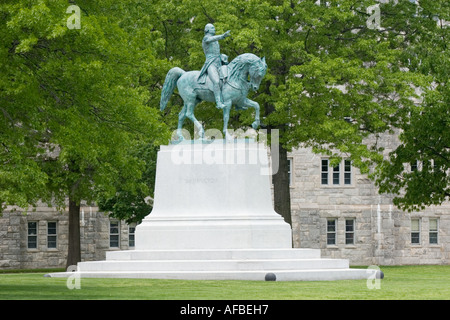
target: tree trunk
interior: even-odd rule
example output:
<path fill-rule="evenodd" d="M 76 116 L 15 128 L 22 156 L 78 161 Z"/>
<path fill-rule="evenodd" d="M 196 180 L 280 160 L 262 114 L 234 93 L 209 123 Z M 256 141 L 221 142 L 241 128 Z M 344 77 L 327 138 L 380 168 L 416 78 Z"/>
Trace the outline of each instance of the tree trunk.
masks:
<path fill-rule="evenodd" d="M 75 265 L 81 261 L 80 233 L 80 206 L 79 202 L 75 201 L 69 197 L 69 230 L 68 241 L 69 239 L 68 248 L 68 254 L 67 258 L 66 269 L 70 266 Z"/>
<path fill-rule="evenodd" d="M 278 163 L 279 161 L 278 171 L 272 177 L 272 181 L 274 189 L 274 208 L 277 213 L 281 215 L 288 224 L 292 227 L 291 212 L 290 187 L 289 182 L 289 167 L 287 155 L 287 151 L 279 141 L 278 146 L 279 150 L 278 155 Z M 275 112 L 275 106 L 271 103 L 264 103 L 264 113 L 265 117 L 268 117 Z M 281 137 L 284 130 L 282 125 L 269 125 L 266 126 L 270 133 L 274 129 L 279 130 L 279 136 Z M 266 85 L 263 91 L 270 96 L 270 88 L 271 82 L 267 80 Z M 273 158 L 272 162 L 276 160 Z"/>
<path fill-rule="evenodd" d="M 289 186 L 289 165 L 287 155 L 287 150 L 280 145 L 279 146 L 279 159 L 278 157 L 279 165 L 278 171 L 272 178 L 274 189 L 274 207 L 275 211 L 283 217 L 286 222 L 292 226 L 291 213 L 290 184 Z"/>

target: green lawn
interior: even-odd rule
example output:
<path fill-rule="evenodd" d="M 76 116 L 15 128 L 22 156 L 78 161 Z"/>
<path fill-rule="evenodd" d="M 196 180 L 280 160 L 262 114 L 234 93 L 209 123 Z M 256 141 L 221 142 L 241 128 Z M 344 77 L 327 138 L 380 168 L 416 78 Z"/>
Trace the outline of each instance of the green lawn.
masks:
<path fill-rule="evenodd" d="M 350 280 L 314 282 L 215 281 L 156 280 L 148 279 L 95 279 L 87 278 L 81 279 L 81 289 L 68 290 L 65 278 L 46 278 L 43 273 L 0 273 L 0 300 L 39 299 L 43 300 L 68 299 L 72 300 L 91 299 L 99 299 L 103 300 L 112 299 L 124 300 L 132 299 L 169 300 L 275 300 L 338 299 L 358 300 L 367 299 L 450 299 L 450 265 L 444 266 L 392 266 L 380 267 L 386 276 L 381 282 L 381 289 L 368 289 L 366 280 Z"/>

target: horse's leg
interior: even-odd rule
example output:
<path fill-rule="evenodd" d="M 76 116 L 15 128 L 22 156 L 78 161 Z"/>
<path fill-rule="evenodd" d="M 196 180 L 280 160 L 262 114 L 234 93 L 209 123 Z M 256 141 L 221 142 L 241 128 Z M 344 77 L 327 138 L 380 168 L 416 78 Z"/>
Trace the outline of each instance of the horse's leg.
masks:
<path fill-rule="evenodd" d="M 223 126 L 223 130 L 224 138 L 227 140 L 233 140 L 233 137 L 229 134 L 228 129 L 228 125 L 230 114 L 231 107 L 232 105 L 231 101 L 224 102 L 225 106 L 223 109 L 223 121 L 224 125 Z"/>
<path fill-rule="evenodd" d="M 182 109 L 179 114 L 178 121 L 178 125 L 177 132 L 178 140 L 180 141 L 184 140 L 184 138 L 182 134 L 182 129 L 184 121 L 186 117 L 186 105 L 185 103 Z"/>
<path fill-rule="evenodd" d="M 199 137 L 199 139 L 204 139 L 205 134 L 204 131 L 203 127 L 199 121 L 195 118 L 194 113 L 194 109 L 197 103 L 197 100 L 194 100 L 194 102 L 187 102 L 186 105 L 187 106 L 186 115 L 194 124 L 196 127 L 198 131 Z"/>
<path fill-rule="evenodd" d="M 241 107 L 246 108 L 251 107 L 255 109 L 255 120 L 252 124 L 252 128 L 256 130 L 260 125 L 260 108 L 259 104 L 255 101 L 246 98 L 240 106 Z"/>

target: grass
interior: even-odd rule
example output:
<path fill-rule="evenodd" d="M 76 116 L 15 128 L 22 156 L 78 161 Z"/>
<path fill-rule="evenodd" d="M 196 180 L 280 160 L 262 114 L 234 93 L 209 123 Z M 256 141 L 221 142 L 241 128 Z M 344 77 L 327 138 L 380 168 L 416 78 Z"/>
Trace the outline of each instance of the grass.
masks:
<path fill-rule="evenodd" d="M 0 273 L 0 300 L 107 300 L 111 299 L 120 300 L 270 300 L 338 300 L 342 299 L 351 300 L 386 300 L 441 299 L 450 300 L 450 265 L 439 266 L 386 266 L 381 268 L 385 275 L 380 289 L 368 289 L 366 280 L 350 280 L 314 282 L 214 281 L 163 280 L 143 279 L 99 279 L 87 278 L 81 279 L 81 288 L 70 290 L 66 287 L 66 278 L 50 278 L 44 277 L 44 273 Z"/>

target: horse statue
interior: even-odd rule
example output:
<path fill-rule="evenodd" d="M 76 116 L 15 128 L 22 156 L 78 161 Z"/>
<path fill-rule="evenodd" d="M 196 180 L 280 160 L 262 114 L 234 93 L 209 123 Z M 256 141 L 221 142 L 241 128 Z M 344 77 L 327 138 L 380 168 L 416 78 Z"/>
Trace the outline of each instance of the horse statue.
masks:
<path fill-rule="evenodd" d="M 238 110 L 244 110 L 250 107 L 255 108 L 255 119 L 251 126 L 256 130 L 260 125 L 260 107 L 258 103 L 247 98 L 249 90 L 257 91 L 264 76 L 267 70 L 267 65 L 264 58 L 260 58 L 253 54 L 249 53 L 245 53 L 238 56 L 227 65 L 221 67 L 226 69 L 221 73 L 227 75 L 222 79 L 223 117 L 223 131 L 225 139 L 229 140 L 233 138 L 228 132 L 228 126 L 229 116 L 232 105 Z M 208 78 L 204 84 L 199 84 L 197 80 L 200 71 L 191 71 L 187 72 L 178 67 L 171 68 L 166 76 L 161 95 L 160 106 L 161 111 L 164 110 L 176 86 L 183 100 L 184 105 L 179 115 L 178 121 L 177 136 L 180 141 L 184 139 L 182 135 L 182 127 L 185 119 L 187 118 L 191 120 L 197 128 L 200 139 L 204 139 L 204 130 L 201 124 L 194 116 L 194 110 L 197 104 L 203 101 L 216 102 L 211 82 Z"/>

